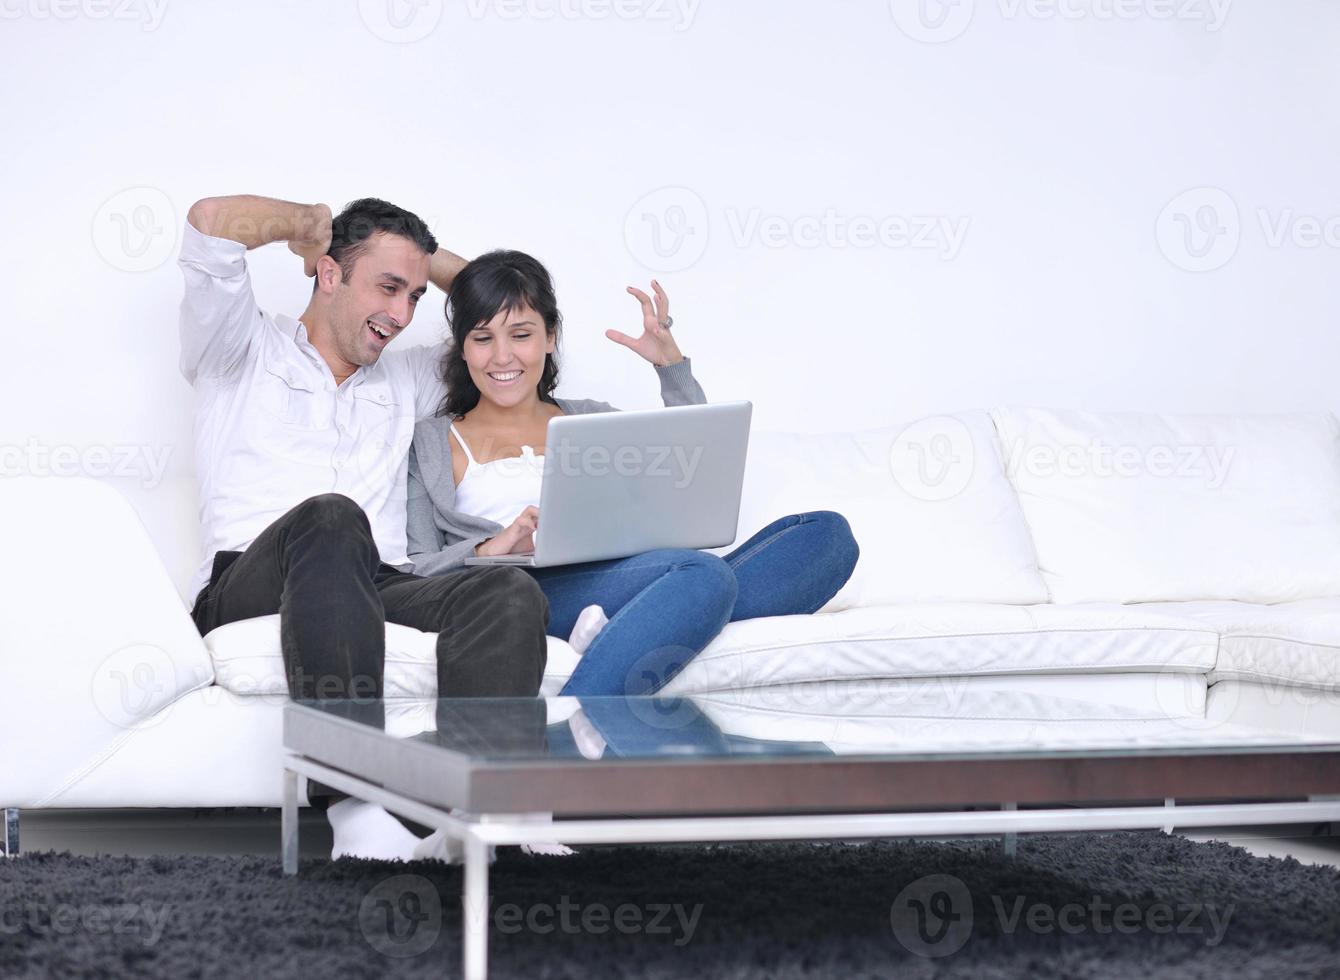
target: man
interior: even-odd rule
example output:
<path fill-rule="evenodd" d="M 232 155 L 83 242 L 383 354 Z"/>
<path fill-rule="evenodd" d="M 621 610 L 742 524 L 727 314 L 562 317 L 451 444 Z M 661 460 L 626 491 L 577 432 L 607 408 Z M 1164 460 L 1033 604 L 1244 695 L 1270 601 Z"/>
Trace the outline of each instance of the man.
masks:
<path fill-rule="evenodd" d="M 381 698 L 386 621 L 438 633 L 438 686 L 442 697 L 535 696 L 545 664 L 547 601 L 530 576 L 518 568 L 486 567 L 430 578 L 409 575 L 405 526 L 407 453 L 415 421 L 433 414 L 445 391 L 436 373 L 440 348 L 386 349 L 411 320 L 430 280 L 444 292 L 464 261 L 439 247 L 421 218 L 376 198 L 356 201 L 334 218 L 326 205 L 303 205 L 252 196 L 205 198 L 190 208 L 179 260 L 186 286 L 181 318 L 181 371 L 196 389 L 195 442 L 207 560 L 193 586 L 193 617 L 202 635 L 227 622 L 278 613 L 290 695 L 295 698 Z M 333 855 L 410 859 L 420 841 L 384 809 L 311 784 L 308 796 L 326 799 L 335 842 Z M 308 306 L 298 319 L 262 312 L 252 292 L 245 252 L 272 242 L 287 242 L 315 281 Z"/>

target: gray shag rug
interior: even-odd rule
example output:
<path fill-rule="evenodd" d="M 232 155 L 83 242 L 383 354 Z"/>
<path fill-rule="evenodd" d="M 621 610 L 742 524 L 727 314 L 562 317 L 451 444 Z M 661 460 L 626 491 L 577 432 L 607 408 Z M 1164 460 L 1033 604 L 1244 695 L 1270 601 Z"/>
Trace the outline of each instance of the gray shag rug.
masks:
<path fill-rule="evenodd" d="M 1288 978 L 1340 976 L 1340 871 L 1157 834 L 1021 837 L 1016 857 L 1004 856 L 999 841 L 586 848 L 574 858 L 537 858 L 504 848 L 492 873 L 490 976 L 531 980 L 550 978 L 924 978 Z M 265 858 L 87 858 L 47 852 L 0 861 L 0 977 L 213 978 L 459 977 L 461 869 L 428 863 L 305 862 L 297 878 L 284 878 L 276 860 Z"/>

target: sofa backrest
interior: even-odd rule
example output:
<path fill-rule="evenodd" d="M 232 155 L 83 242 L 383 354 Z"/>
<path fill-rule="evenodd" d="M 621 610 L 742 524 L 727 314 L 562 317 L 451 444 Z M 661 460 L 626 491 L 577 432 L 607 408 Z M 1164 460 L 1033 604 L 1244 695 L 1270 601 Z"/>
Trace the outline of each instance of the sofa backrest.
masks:
<path fill-rule="evenodd" d="M 1276 415 L 1163 415 L 1132 413 L 1105 414 L 1009 407 L 993 412 L 1010 482 L 1015 487 L 1037 551 L 1040 568 L 1054 602 L 1114 601 L 1125 602 L 1222 599 L 1269 603 L 1340 594 L 1340 423 L 1329 413 Z"/>
<path fill-rule="evenodd" d="M 903 603 L 956 601 L 1028 604 L 1048 601 L 1026 523 L 1004 469 L 991 421 L 984 411 L 931 417 L 870 432 L 811 435 L 757 432 L 751 437 L 737 544 L 779 516 L 813 510 L 832 510 L 843 514 L 850 523 L 862 553 L 852 579 L 822 611 Z"/>

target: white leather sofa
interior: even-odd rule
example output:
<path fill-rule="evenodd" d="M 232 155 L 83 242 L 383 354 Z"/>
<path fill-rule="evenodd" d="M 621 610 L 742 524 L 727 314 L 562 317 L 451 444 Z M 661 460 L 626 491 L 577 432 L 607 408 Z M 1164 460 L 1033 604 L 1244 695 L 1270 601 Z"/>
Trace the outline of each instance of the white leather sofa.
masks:
<path fill-rule="evenodd" d="M 665 691 L 711 694 L 721 724 L 749 735 L 770 698 L 806 706 L 796 737 L 832 732 L 834 744 L 851 742 L 853 717 L 915 714 L 919 699 L 970 719 L 982 705 L 1046 705 L 1048 695 L 1069 699 L 1085 718 L 1150 717 L 1267 726 L 1297 734 L 1340 735 L 1340 425 L 1332 415 L 1220 416 L 1101 415 L 1030 408 L 939 416 L 864 434 L 754 434 L 739 536 L 784 513 L 825 507 L 847 515 L 862 549 L 853 579 L 820 614 L 732 623 Z M 2 656 L 0 806 L 22 808 L 279 806 L 281 718 L 285 696 L 276 617 L 232 624 L 202 639 L 134 510 L 115 490 L 92 480 L 23 478 L 0 483 L 0 520 L 4 525 Z M 388 626 L 387 694 L 430 698 L 434 693 L 433 636 Z M 545 687 L 555 692 L 577 660 L 570 646 L 554 637 Z"/>

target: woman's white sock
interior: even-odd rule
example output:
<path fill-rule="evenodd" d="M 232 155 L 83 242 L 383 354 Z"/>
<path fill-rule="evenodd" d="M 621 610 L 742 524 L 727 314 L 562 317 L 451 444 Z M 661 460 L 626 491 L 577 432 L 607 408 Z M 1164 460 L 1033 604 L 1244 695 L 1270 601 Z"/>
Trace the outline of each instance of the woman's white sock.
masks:
<path fill-rule="evenodd" d="M 558 842 L 545 841 L 531 844 L 521 844 L 520 848 L 523 853 L 534 856 L 554 856 L 559 857 L 576 855 L 576 851 Z M 550 811 L 515 815 L 517 819 L 529 823 L 553 823 L 553 815 Z"/>
<path fill-rule="evenodd" d="M 582 610 L 577 619 L 568 642 L 578 655 L 582 655 L 609 621 L 604 612 L 602 607 L 598 605 L 590 605 Z"/>
<path fill-rule="evenodd" d="M 326 812 L 333 832 L 332 860 L 349 857 L 383 860 L 413 860 L 415 847 L 421 840 L 381 806 L 353 798 L 348 798 L 331 805 Z"/>

